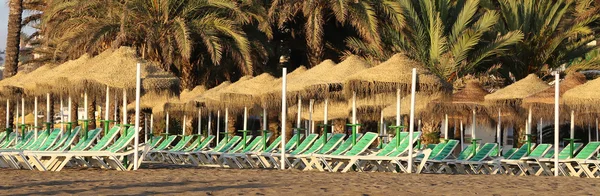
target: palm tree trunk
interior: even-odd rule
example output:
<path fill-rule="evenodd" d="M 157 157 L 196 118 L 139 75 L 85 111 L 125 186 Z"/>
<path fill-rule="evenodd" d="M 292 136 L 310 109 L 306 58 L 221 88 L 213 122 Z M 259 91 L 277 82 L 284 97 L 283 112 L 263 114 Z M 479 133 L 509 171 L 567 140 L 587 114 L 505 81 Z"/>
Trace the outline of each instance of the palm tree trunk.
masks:
<path fill-rule="evenodd" d="M 192 72 L 193 72 L 193 65 L 184 61 L 183 65 L 182 63 L 181 78 L 181 87 L 179 87 L 183 90 L 184 89 L 192 90 L 194 86 L 194 76 Z"/>
<path fill-rule="evenodd" d="M 337 120 L 333 120 L 333 133 L 346 133 L 346 128 L 345 130 L 346 124 L 346 120 L 344 119 L 335 119 Z"/>
<path fill-rule="evenodd" d="M 268 117 L 267 115 L 268 121 L 268 128 L 272 135 L 270 138 L 270 142 L 273 142 L 276 138 L 280 136 L 280 129 L 279 127 L 280 123 L 280 119 L 278 117 L 278 112 L 275 110 L 268 110 Z"/>
<path fill-rule="evenodd" d="M 88 121 L 88 126 L 89 130 L 95 129 L 97 127 L 96 124 L 96 119 L 95 115 L 96 111 L 96 96 L 92 96 L 91 99 L 92 97 L 91 101 L 88 102 L 88 114 L 87 114 L 89 122 Z"/>
<path fill-rule="evenodd" d="M 70 113 L 73 115 L 72 120 L 72 126 L 74 127 L 78 126 L 78 111 L 79 105 L 78 101 L 75 101 L 78 99 L 73 99 L 72 101 L 72 105 Z"/>
<path fill-rule="evenodd" d="M 13 76 L 17 73 L 19 53 L 20 47 L 20 40 L 22 16 L 22 10 L 23 12 L 22 4 L 22 0 L 10 0 L 9 7 L 8 32 L 7 36 L 6 51 L 6 60 L 4 66 L 3 74 L 3 78 L 8 78 Z"/>
<path fill-rule="evenodd" d="M 431 119 L 427 119 L 429 120 L 422 120 L 422 133 L 423 131 L 422 143 L 423 145 L 439 143 L 440 130 L 437 128 L 440 127 L 441 122 Z"/>
<path fill-rule="evenodd" d="M 237 116 L 235 115 L 230 114 L 228 117 L 228 126 L 226 130 L 230 136 L 235 136 L 236 134 L 235 125 L 237 121 Z"/>
<path fill-rule="evenodd" d="M 53 126 L 54 122 L 55 110 L 54 106 L 55 108 L 55 98 L 51 93 L 50 98 L 50 105 L 49 103 L 50 107 L 49 114 L 50 116 L 49 117 L 50 121 L 48 122 L 51 122 Z"/>

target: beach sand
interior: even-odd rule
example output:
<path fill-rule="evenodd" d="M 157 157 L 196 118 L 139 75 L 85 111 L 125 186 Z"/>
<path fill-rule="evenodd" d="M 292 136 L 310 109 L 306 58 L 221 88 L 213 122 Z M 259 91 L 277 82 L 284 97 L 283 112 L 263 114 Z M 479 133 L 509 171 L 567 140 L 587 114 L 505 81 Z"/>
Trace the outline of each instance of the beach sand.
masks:
<path fill-rule="evenodd" d="M 65 195 L 73 194 L 78 195 L 90 194 L 95 195 L 141 195 L 156 194 L 179 195 L 282 195 L 290 194 L 305 195 L 467 195 L 520 195 L 541 194 L 558 195 L 564 194 L 573 195 L 593 195 L 600 194 L 600 181 L 596 179 L 565 177 L 520 177 L 497 175 L 454 175 L 424 174 L 418 175 L 386 173 L 330 173 L 311 171 L 305 172 L 294 170 L 281 171 L 260 169 L 254 170 L 222 169 L 218 168 L 169 166 L 161 165 L 146 165 L 137 172 L 124 172 L 95 169 L 67 169 L 60 172 L 46 172 L 19 170 L 0 169 L 0 195 L 56 194 Z"/>

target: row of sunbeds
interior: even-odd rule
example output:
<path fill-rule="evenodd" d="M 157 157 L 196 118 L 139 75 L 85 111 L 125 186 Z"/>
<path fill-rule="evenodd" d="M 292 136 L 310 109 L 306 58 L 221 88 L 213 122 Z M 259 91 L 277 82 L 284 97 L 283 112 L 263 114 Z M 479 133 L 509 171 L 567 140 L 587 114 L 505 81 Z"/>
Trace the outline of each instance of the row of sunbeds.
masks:
<path fill-rule="evenodd" d="M 133 127 L 125 131 L 119 126 L 114 126 L 100 138 L 102 129 L 95 129 L 88 131 L 86 137 L 78 137 L 83 135 L 80 127 L 75 127 L 71 132 L 64 133 L 59 129 L 40 131 L 36 138 L 34 132 L 30 131 L 24 135 L 18 137 L 16 133 L 7 134 L 6 132 L 0 133 L 0 163 L 0 167 L 46 171 L 61 171 L 65 166 L 94 167 L 122 170 L 130 170 L 133 166 L 130 162 L 134 153 L 132 143 L 135 135 L 135 131 Z M 151 146 L 143 144 L 139 146 L 142 155 L 149 150 Z"/>

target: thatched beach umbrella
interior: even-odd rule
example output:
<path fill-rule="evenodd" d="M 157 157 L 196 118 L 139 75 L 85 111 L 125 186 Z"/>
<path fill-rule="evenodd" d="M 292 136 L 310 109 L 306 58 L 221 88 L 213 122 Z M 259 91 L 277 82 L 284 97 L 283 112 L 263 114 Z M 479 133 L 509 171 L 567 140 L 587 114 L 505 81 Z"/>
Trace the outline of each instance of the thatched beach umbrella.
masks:
<path fill-rule="evenodd" d="M 554 105 L 555 89 L 550 87 L 545 90 L 539 92 L 523 99 L 522 107 L 528 109 L 529 112 L 528 117 L 528 126 L 531 130 L 532 113 L 536 113 L 540 118 L 540 127 L 539 131 L 540 136 L 542 135 L 542 131 L 541 126 L 543 119 L 548 119 L 553 118 L 553 114 L 547 111 L 552 111 Z M 559 96 L 561 96 L 567 91 L 585 83 L 587 81 L 585 75 L 575 72 L 574 73 L 568 74 L 563 81 L 560 82 L 560 88 Z M 574 137 L 574 110 L 571 110 L 571 137 Z"/>
<path fill-rule="evenodd" d="M 433 102 L 433 106 L 434 108 L 433 113 L 441 113 L 445 114 L 445 118 L 444 122 L 445 124 L 444 129 L 445 139 L 448 140 L 448 121 L 447 114 L 450 113 L 463 114 L 468 113 L 472 113 L 472 127 L 471 134 L 473 139 L 477 138 L 475 133 L 477 117 L 477 113 L 484 111 L 484 97 L 489 94 L 481 85 L 478 81 L 474 80 L 467 82 L 464 88 L 454 93 L 450 98 L 450 100 L 444 100 L 440 99 Z"/>
<path fill-rule="evenodd" d="M 252 107 L 255 101 L 260 99 L 261 95 L 265 94 L 270 86 L 275 82 L 275 78 L 268 73 L 264 73 L 260 75 L 243 82 L 237 82 L 233 84 L 229 87 L 223 90 L 221 94 L 221 99 L 227 102 L 228 106 L 237 110 L 243 109 L 244 113 L 243 124 L 243 128 L 242 132 L 243 134 L 244 148 L 246 144 L 246 135 L 249 131 L 247 125 L 248 127 L 248 106 Z M 265 104 L 262 104 L 262 108 L 266 108 Z"/>
<path fill-rule="evenodd" d="M 515 121 L 519 119 L 520 107 L 523 99 L 546 89 L 550 86 L 540 79 L 534 74 L 531 74 L 524 78 L 510 85 L 491 94 L 485 96 L 485 102 L 488 108 L 490 114 L 497 112 L 498 114 L 498 120 L 497 131 L 500 132 L 502 121 Z M 528 136 L 531 132 L 528 125 L 530 122 L 526 123 L 526 133 Z M 509 114 L 506 119 L 501 117 L 503 112 Z M 499 136 L 501 139 L 502 135 Z"/>
<path fill-rule="evenodd" d="M 565 92 L 563 96 L 563 101 L 571 110 L 586 114 L 593 114 L 597 117 L 600 112 L 600 91 L 597 89 L 600 89 L 600 78 L 590 81 Z M 596 123 L 596 135 L 598 135 L 598 118 L 595 119 Z"/>
<path fill-rule="evenodd" d="M 217 114 L 217 123 L 216 128 L 217 132 L 216 137 L 217 135 L 217 142 L 219 141 L 220 123 L 220 111 L 222 109 L 218 106 L 221 99 L 220 98 L 221 91 L 231 85 L 231 83 L 227 81 L 222 83 L 217 86 L 207 90 L 200 95 L 192 98 L 191 102 L 196 104 L 199 108 L 200 107 L 206 108 L 208 115 L 208 123 L 207 127 L 209 136 L 212 132 L 212 126 L 211 128 L 212 120 L 212 115 L 215 111 Z"/>
<path fill-rule="evenodd" d="M 281 106 L 282 78 L 278 78 L 273 81 L 270 87 L 266 88 L 267 92 L 262 94 L 261 98 L 259 100 L 255 100 L 255 102 L 264 103 L 267 108 L 276 108 Z M 301 66 L 286 75 L 287 85 L 292 85 L 290 81 L 300 81 L 303 74 L 308 71 L 306 67 Z M 286 99 L 287 100 L 292 100 L 293 103 L 297 99 Z"/>

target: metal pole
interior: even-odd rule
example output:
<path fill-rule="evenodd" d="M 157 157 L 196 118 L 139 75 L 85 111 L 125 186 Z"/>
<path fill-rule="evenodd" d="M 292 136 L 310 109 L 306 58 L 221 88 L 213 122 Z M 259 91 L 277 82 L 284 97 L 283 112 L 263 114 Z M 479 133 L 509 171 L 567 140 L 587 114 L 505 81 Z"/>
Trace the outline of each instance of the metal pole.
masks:
<path fill-rule="evenodd" d="M 328 100 L 326 97 L 324 104 L 324 123 L 322 123 L 326 125 L 324 126 L 327 126 L 328 120 Z"/>
<path fill-rule="evenodd" d="M 197 131 L 198 133 L 196 134 L 201 135 L 201 127 L 202 123 L 201 116 L 201 108 L 198 108 L 198 126 Z"/>
<path fill-rule="evenodd" d="M 267 120 L 267 111 L 266 106 L 263 106 L 263 130 L 267 130 L 268 129 Z M 263 136 L 266 137 L 266 135 Z"/>
<path fill-rule="evenodd" d="M 497 129 L 496 138 L 497 136 L 498 150 L 500 156 L 502 151 L 501 129 L 501 111 L 499 108 L 498 113 L 498 118 Z"/>
<path fill-rule="evenodd" d="M 471 129 L 472 134 L 472 138 L 475 139 L 479 139 L 476 136 L 476 130 L 475 132 L 476 126 L 476 111 L 474 110 L 472 110 L 472 115 L 473 113 L 472 120 L 472 131 Z"/>
<path fill-rule="evenodd" d="M 540 118 L 538 131 L 539 133 L 539 143 L 542 144 L 543 142 L 543 120 L 544 119 Z"/>
<path fill-rule="evenodd" d="M 34 115 L 34 129 L 35 139 L 37 140 L 38 124 L 37 116 L 38 114 L 38 101 L 37 97 L 38 96 L 34 97 L 34 113 L 33 111 Z"/>
<path fill-rule="evenodd" d="M 445 114 L 444 127 L 444 137 L 445 141 L 448 141 L 448 130 L 449 132 L 448 127 L 449 129 L 448 124 L 448 116 L 449 115 Z"/>
<path fill-rule="evenodd" d="M 105 115 L 105 120 L 109 120 L 109 111 L 110 106 L 109 103 L 110 105 L 109 99 L 110 101 L 110 89 L 108 85 L 107 84 L 106 91 L 105 108 L 106 108 Z"/>
<path fill-rule="evenodd" d="M 151 112 L 150 119 L 150 133 L 153 134 L 154 134 L 153 129 L 153 115 Z"/>
<path fill-rule="evenodd" d="M 145 113 L 144 118 L 144 143 L 147 143 L 148 141 L 148 124 L 147 113 Z"/>
<path fill-rule="evenodd" d="M 140 104 L 141 84 L 141 67 L 140 63 L 137 63 L 136 84 L 136 93 L 135 102 L 136 100 L 135 109 L 135 129 L 134 150 L 134 167 L 133 171 L 138 169 L 138 164 L 139 158 L 138 154 L 139 142 L 139 131 L 140 127 L 139 123 L 140 119 Z"/>
<path fill-rule="evenodd" d="M 8 130 L 10 122 L 10 117 L 9 119 L 10 115 L 9 116 L 10 108 L 10 101 L 8 98 L 6 101 L 6 127 Z"/>
<path fill-rule="evenodd" d="M 400 120 L 401 114 L 401 93 L 399 88 L 397 88 L 396 95 L 396 122 L 395 126 L 400 126 L 401 122 L 401 118 Z M 398 137 L 397 135 L 396 137 Z"/>
<path fill-rule="evenodd" d="M 575 119 L 574 110 L 571 110 L 571 114 L 570 129 L 570 139 L 574 139 L 575 125 Z"/>
<path fill-rule="evenodd" d="M 217 141 L 215 143 L 219 142 L 220 140 L 219 141 L 220 125 L 220 110 L 218 110 L 217 113 L 217 125 L 216 123 L 217 133 L 216 131 Z M 208 126 L 210 127 L 212 122 L 212 113 L 209 113 L 209 122 Z M 209 129 L 209 131 L 210 133 L 212 129 Z"/>
<path fill-rule="evenodd" d="M 123 118 L 122 124 L 128 124 L 127 117 L 127 94 L 125 89 L 123 89 L 123 102 L 122 111 L 123 115 L 122 120 Z"/>
<path fill-rule="evenodd" d="M 282 98 L 281 103 L 282 107 L 281 114 L 281 130 L 282 128 L 281 135 L 282 138 L 280 154 L 281 152 L 281 157 L 280 161 L 281 161 L 280 165 L 280 169 L 285 169 L 285 155 L 286 131 L 286 121 L 287 117 L 285 116 L 287 115 L 286 108 L 287 110 L 286 97 L 287 77 L 287 68 L 283 68 L 282 79 Z"/>
<path fill-rule="evenodd" d="M 315 126 L 314 128 L 314 123 L 312 117 L 313 112 L 314 108 L 313 109 L 314 105 L 314 99 L 310 99 L 309 104 L 309 123 L 310 133 L 313 134 L 314 134 L 315 129 L 314 131 Z"/>
<path fill-rule="evenodd" d="M 186 119 L 186 115 L 184 113 L 183 117 L 182 126 L 182 135 L 185 135 L 186 133 L 186 122 L 185 124 Z"/>
<path fill-rule="evenodd" d="M 169 112 L 166 112 L 166 121 L 165 134 L 168 135 L 169 133 Z"/>
<path fill-rule="evenodd" d="M 559 163 L 559 133 L 559 125 L 560 127 L 559 120 L 559 97 L 560 89 L 559 85 L 560 81 L 560 75 L 557 71 L 555 74 L 555 96 L 554 117 L 555 118 L 554 131 L 554 175 L 557 176 L 559 175 L 559 169 L 558 171 Z"/>
<path fill-rule="evenodd" d="M 115 113 L 114 111 L 114 116 L 113 120 L 116 122 L 118 121 L 117 117 L 118 111 L 117 109 L 118 105 L 118 101 L 117 92 L 115 92 L 114 99 L 114 109 Z"/>
<path fill-rule="evenodd" d="M 463 123 L 461 119 L 460 124 L 460 132 L 461 146 L 461 150 L 464 150 L 464 134 Z"/>
<path fill-rule="evenodd" d="M 408 160 L 408 173 L 412 173 L 413 163 L 413 142 L 412 144 L 413 138 L 413 133 L 415 121 L 414 117 L 415 113 L 415 100 L 417 72 L 416 68 L 413 68 L 412 73 L 411 95 L 411 99 L 409 127 L 409 142 L 410 140 L 409 144 L 408 155 L 409 153 Z"/>
<path fill-rule="evenodd" d="M 60 97 L 60 121 L 61 119 L 60 127 L 61 131 L 60 133 L 60 137 L 64 136 L 63 135 L 64 129 L 64 121 L 65 123 L 64 114 L 64 110 L 62 95 Z"/>
<path fill-rule="evenodd" d="M 595 134 L 596 138 L 596 141 L 600 140 L 599 139 L 599 131 L 598 133 L 599 129 L 599 124 L 598 119 L 597 117 L 595 123 L 596 121 L 596 128 L 595 126 L 596 130 Z"/>
<path fill-rule="evenodd" d="M 532 106 L 529 106 L 528 117 L 528 122 L 527 120 L 528 127 L 527 134 L 531 134 L 532 132 Z"/>

